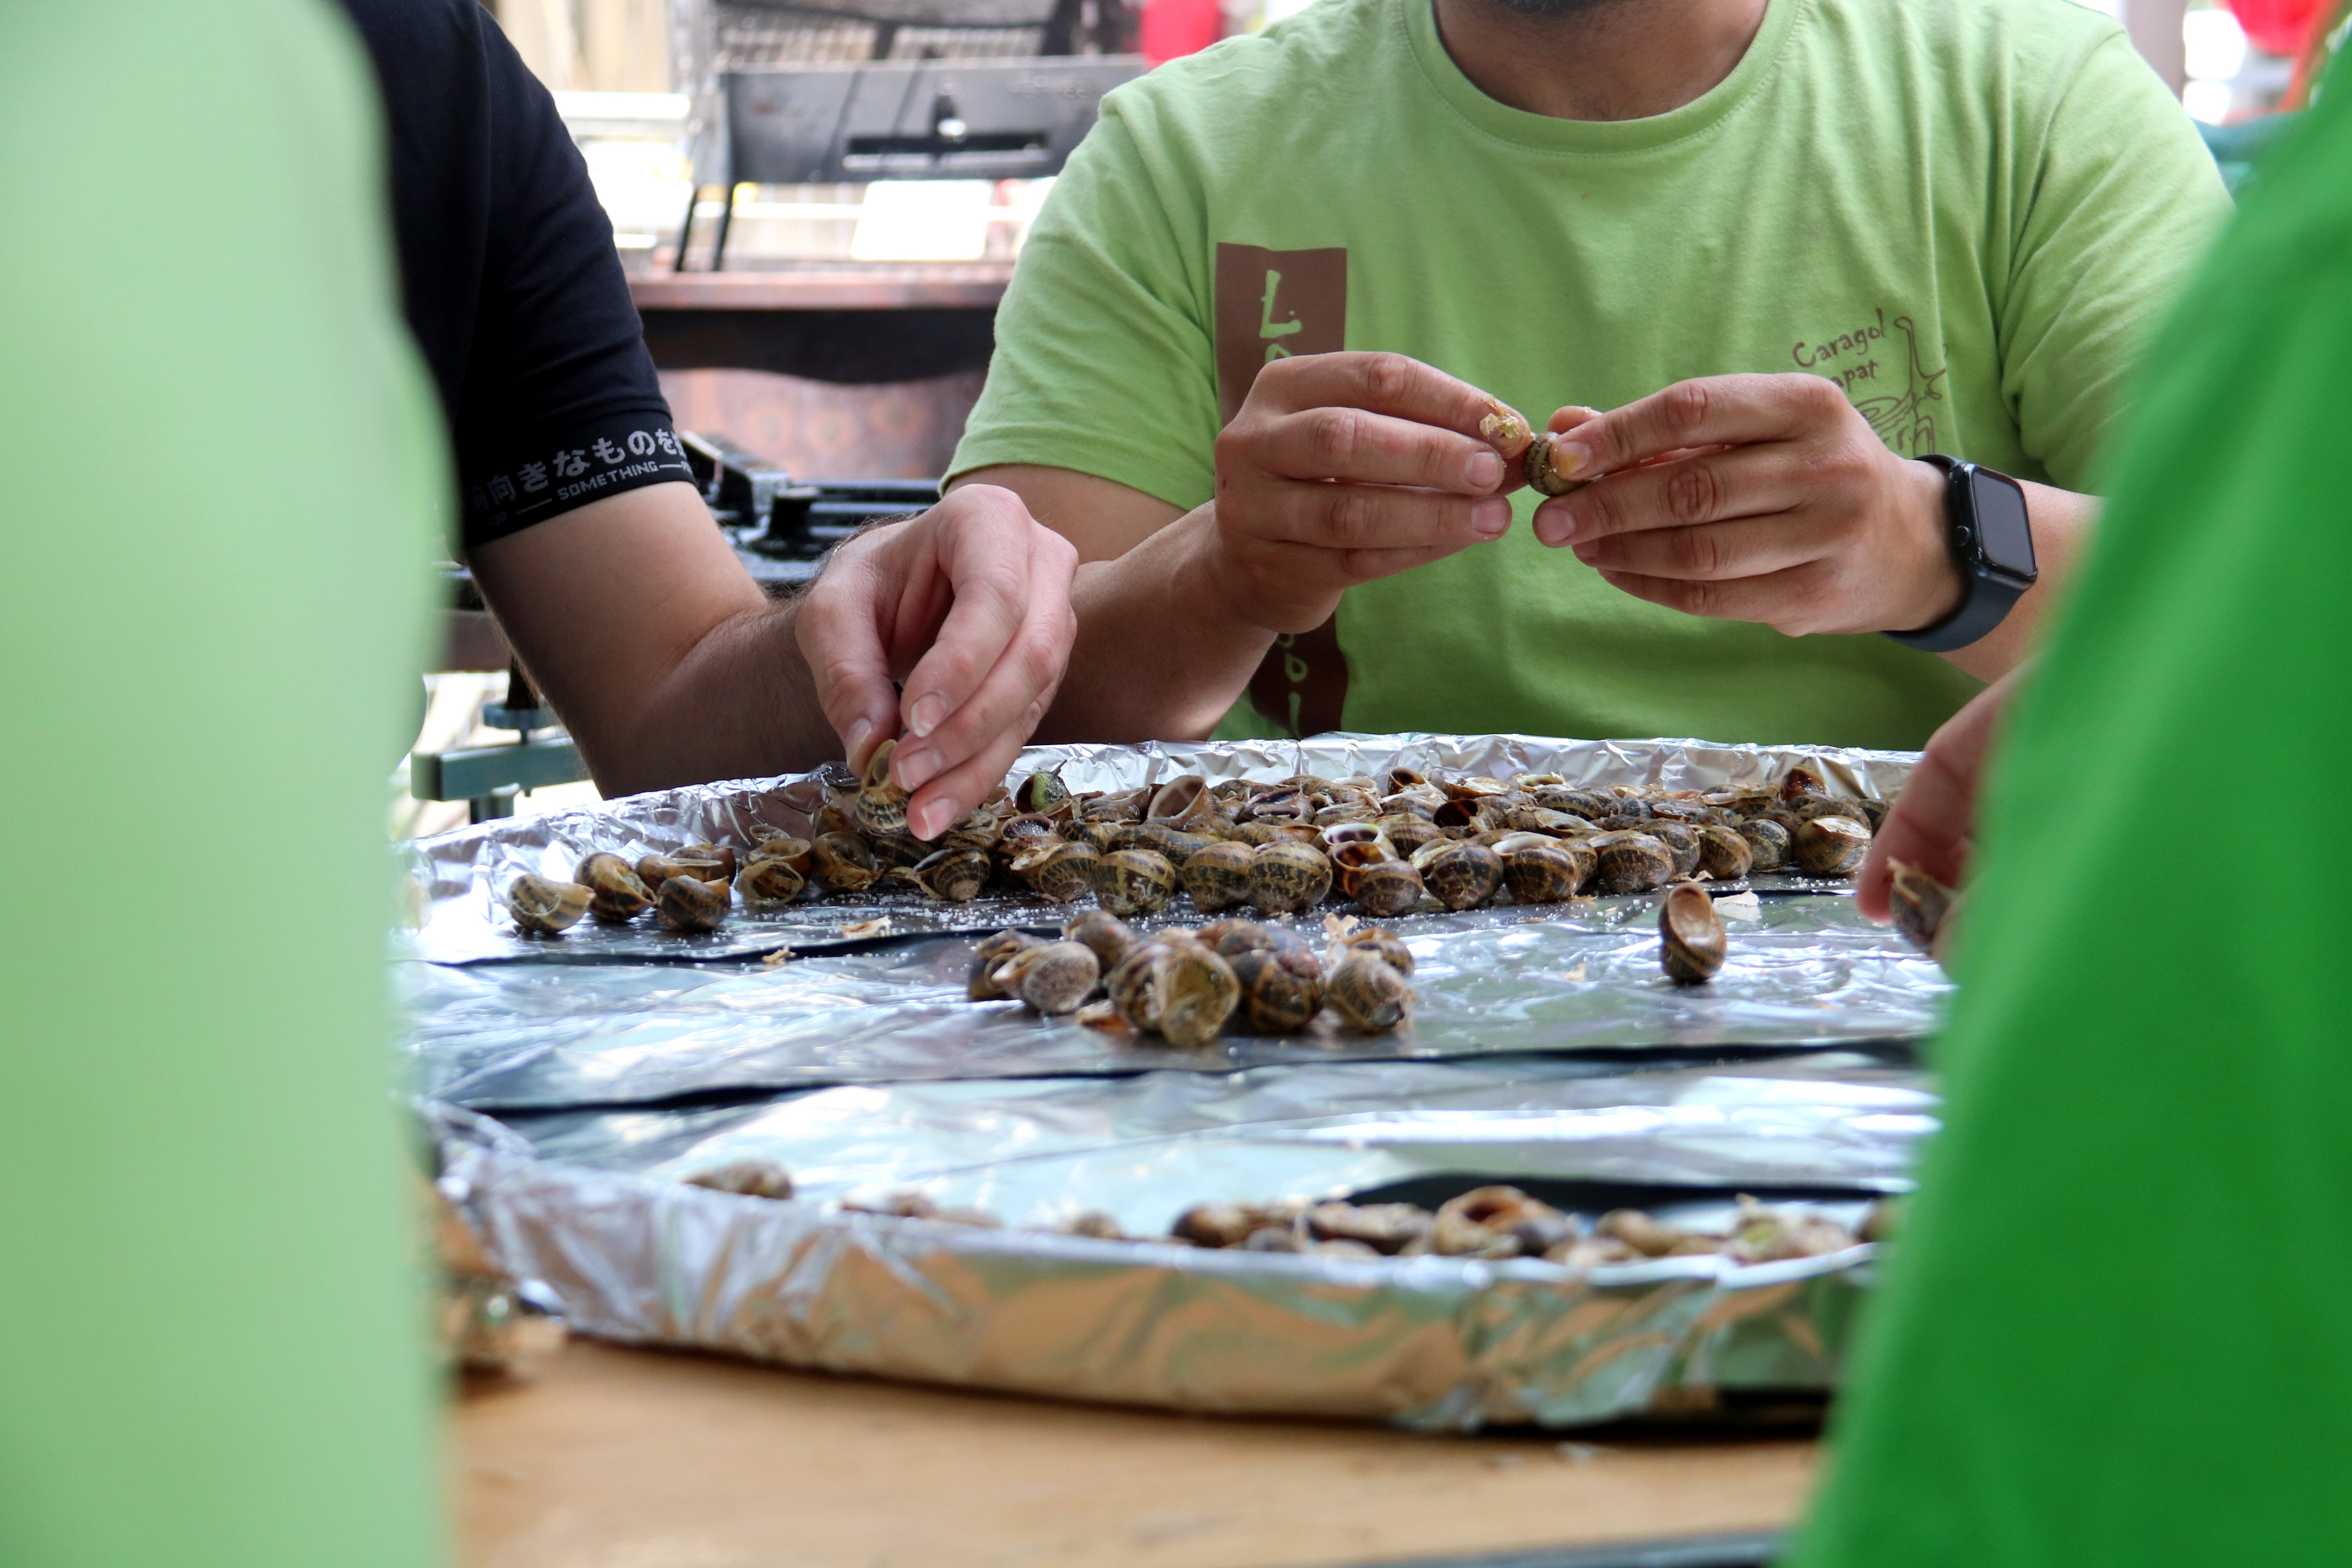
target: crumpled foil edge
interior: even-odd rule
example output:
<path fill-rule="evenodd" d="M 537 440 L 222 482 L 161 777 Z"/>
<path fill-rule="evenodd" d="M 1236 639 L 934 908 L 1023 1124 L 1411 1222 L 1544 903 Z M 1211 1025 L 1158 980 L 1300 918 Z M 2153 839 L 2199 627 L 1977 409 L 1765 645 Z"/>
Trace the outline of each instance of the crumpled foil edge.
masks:
<path fill-rule="evenodd" d="M 1662 1259 L 1580 1272 L 1539 1262 L 1265 1254 L 996 1230 L 852 1213 L 803 1201 L 775 1202 L 543 1162 L 487 1119 L 438 1107 L 449 1188 L 500 1268 L 552 1287 L 576 1331 L 620 1342 L 719 1352 L 785 1365 L 1061 1398 L 1208 1412 L 1380 1420 L 1419 1430 L 1465 1432 L 1495 1426 L 1579 1426 L 1647 1412 L 1688 1412 L 1736 1389 L 1825 1393 L 1832 1388 L 1876 1250 L 1867 1244 L 1824 1257 L 1745 1267 L 1715 1256 Z"/>

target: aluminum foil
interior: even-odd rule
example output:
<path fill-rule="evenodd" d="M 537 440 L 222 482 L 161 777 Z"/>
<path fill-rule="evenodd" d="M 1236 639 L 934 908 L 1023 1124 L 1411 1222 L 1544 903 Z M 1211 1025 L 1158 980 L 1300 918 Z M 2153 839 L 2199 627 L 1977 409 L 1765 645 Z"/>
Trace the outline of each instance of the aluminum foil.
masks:
<path fill-rule="evenodd" d="M 455 964 L 509 960 L 549 963 L 701 962 L 757 956 L 786 944 L 798 951 L 871 942 L 844 929 L 884 920 L 889 937 L 950 931 L 985 933 L 1008 925 L 1059 924 L 1067 909 L 996 894 L 963 906 L 937 903 L 910 893 L 852 900 L 814 895 L 777 913 L 737 911 L 719 932 L 667 932 L 645 921 L 613 929 L 586 921 L 552 939 L 517 931 L 498 902 L 497 892 L 521 871 L 568 879 L 581 856 L 601 848 L 635 857 L 702 840 L 749 845 L 766 828 L 803 834 L 819 798 L 804 774 L 682 788 L 538 817 L 483 824 L 406 845 L 411 930 L 399 940 L 398 955 Z M 1304 772 L 1335 778 L 1401 766 L 1505 775 L 1524 772 L 1557 772 L 1580 787 L 1644 784 L 1690 789 L 1767 782 L 1804 763 L 1843 794 L 1885 799 L 1899 789 L 1916 754 L 1846 749 L 1720 745 L 1693 741 L 1571 742 L 1514 736 L 1462 737 L 1328 735 L 1303 742 L 1037 747 L 1023 752 L 1013 774 L 1055 768 L 1072 790 L 1121 790 L 1195 773 L 1214 781 L 1239 776 L 1272 780 Z"/>
<path fill-rule="evenodd" d="M 1748 1268 L 1720 1258 L 1670 1258 L 1577 1272 L 1540 1262 L 1252 1254 L 891 1219 L 837 1209 L 824 1199 L 874 1184 L 916 1184 L 943 1200 L 985 1202 L 1019 1219 L 1046 1222 L 1076 1203 L 1111 1209 L 1139 1229 L 1165 1226 L 1171 1197 L 1339 1195 L 1423 1177 L 1695 1185 L 1667 1216 L 1705 1221 L 1738 1184 L 1854 1193 L 1829 1212 L 1851 1219 L 1864 1194 L 1901 1186 L 1910 1144 L 1932 1124 L 1933 1101 L 1914 1075 L 1834 1055 L 1756 1068 L 1592 1078 L 1563 1063 L 1341 1064 L 1264 1069 L 1219 1081 L 1171 1073 L 1123 1079 L 836 1089 L 761 1108 L 535 1119 L 531 1142 L 499 1126 L 449 1111 L 445 1178 L 505 1268 L 551 1283 L 581 1330 L 625 1342 L 703 1348 L 796 1365 L 1058 1396 L 1200 1410 L 1377 1418 L 1434 1430 L 1524 1423 L 1563 1426 L 1699 1405 L 1724 1389 L 1830 1389 L 1874 1249 Z M 748 1152 L 795 1162 L 809 1195 L 782 1204 L 709 1192 L 662 1178 Z"/>
<path fill-rule="evenodd" d="M 971 1004 L 963 996 L 975 938 L 933 938 L 869 952 L 795 959 L 779 967 L 698 965 L 394 964 L 415 1083 L 425 1092 L 479 1110 L 636 1103 L 716 1092 L 841 1083 L 1152 1071 L 1223 1072 L 1268 1063 L 1452 1058 L 1545 1052 L 1787 1050 L 1831 1044 L 1914 1039 L 1933 1030 L 1949 989 L 1942 971 L 1888 931 L 1863 921 L 1847 897 L 1815 894 L 1759 901 L 1755 919 L 1729 919 L 1730 960 L 1710 985 L 1678 988 L 1661 974 L 1652 900 L 1610 899 L 1572 910 L 1485 910 L 1389 921 L 1413 948 L 1421 1007 L 1407 1028 L 1372 1037 L 1342 1030 L 1329 1014 L 1300 1036 L 1224 1036 L 1201 1050 L 1174 1050 L 1156 1037 L 1111 1033 L 1034 1015 L 1014 1003 Z"/>

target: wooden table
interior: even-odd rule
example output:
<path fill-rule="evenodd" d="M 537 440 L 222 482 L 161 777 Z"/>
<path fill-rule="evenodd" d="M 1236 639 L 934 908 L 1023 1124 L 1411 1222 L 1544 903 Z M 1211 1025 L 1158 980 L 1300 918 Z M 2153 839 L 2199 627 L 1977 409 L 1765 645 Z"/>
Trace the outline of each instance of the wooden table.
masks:
<path fill-rule="evenodd" d="M 1429 1438 L 1369 1426 L 1201 1417 L 1077 1405 L 784 1371 L 713 1358 L 575 1342 L 530 1384 L 473 1389 L 456 1414 L 457 1522 L 467 1568 L 1318 1568 L 1565 1549 L 1510 1560 L 1515 1565 L 1635 1561 L 1572 1548 L 1775 1531 L 1791 1522 L 1815 1468 L 1816 1447 L 1808 1437 L 1709 1439 L 1611 1432 L 1563 1444 L 1562 1435 Z"/>

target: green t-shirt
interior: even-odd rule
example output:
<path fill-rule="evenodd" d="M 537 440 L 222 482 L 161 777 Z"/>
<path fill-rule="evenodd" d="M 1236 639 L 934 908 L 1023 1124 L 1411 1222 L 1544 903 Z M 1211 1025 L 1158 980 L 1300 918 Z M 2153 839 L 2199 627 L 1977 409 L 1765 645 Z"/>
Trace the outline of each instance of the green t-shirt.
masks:
<path fill-rule="evenodd" d="M 9 1568 L 421 1568 L 439 1557 L 428 1380 L 383 963 L 392 882 L 382 827 L 383 781 L 414 728 L 436 510 L 448 489 L 438 410 L 399 315 L 365 63 L 338 9 L 316 0 L 89 0 L 0 6 L 0 814 L 15 868 L 0 929 L 0 1563 Z"/>
<path fill-rule="evenodd" d="M 2020 700 L 1991 790 L 1954 1016 L 1938 1053 L 1949 1099 L 1911 1220 L 1872 1312 L 1837 1433 L 1832 1482 L 1795 1561 L 1799 1568 L 2332 1568 L 2352 1556 L 2352 1250 L 2344 1241 L 2352 1199 L 2352 1038 L 2344 999 L 2352 908 L 2334 884 L 2329 841 L 2352 771 L 2352 541 L 2343 464 L 2352 344 L 2352 93 L 2340 72 L 2311 124 L 2264 160 L 2235 222 L 2158 341 L 2117 458 L 2105 530 L 2032 687 Z"/>
<path fill-rule="evenodd" d="M 1446 55 L 1426 0 L 1322 0 L 1284 24 L 1162 68 L 1114 93 L 1041 214 L 998 318 L 996 356 L 954 467 L 1038 463 L 1103 476 L 1189 510 L 1212 496 L 1213 437 L 1267 355 L 1337 349 L 1395 351 L 1431 363 L 1542 419 L 1562 404 L 1617 406 L 1692 375 L 1802 371 L 1834 377 L 1895 451 L 1958 453 L 2021 477 L 2084 489 L 2138 344 L 2227 211 L 2227 195 L 2191 124 L 2108 17 L 2062 0 L 1774 0 L 1747 56 L 1717 89 L 1671 114 L 1626 122 L 1570 121 L 1515 110 L 1481 94 Z M 1978 687 L 1943 661 L 1873 636 L 1789 638 L 1761 626 L 1696 618 L 1633 599 L 1519 526 L 1496 543 L 1347 593 L 1335 621 L 1345 700 L 1325 636 L 1278 647 L 1251 690 L 1282 733 L 1296 693 L 1304 726 L 1915 746 Z"/>

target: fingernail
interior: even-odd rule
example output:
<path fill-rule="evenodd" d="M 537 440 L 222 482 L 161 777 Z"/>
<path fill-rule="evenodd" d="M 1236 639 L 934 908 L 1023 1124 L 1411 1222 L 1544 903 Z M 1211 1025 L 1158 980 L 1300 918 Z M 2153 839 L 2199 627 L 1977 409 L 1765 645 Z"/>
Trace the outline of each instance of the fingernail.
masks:
<path fill-rule="evenodd" d="M 1572 441 L 1555 441 L 1550 467 L 1556 475 L 1573 476 L 1590 465 L 1593 458 L 1593 452 L 1583 444 Z"/>
<path fill-rule="evenodd" d="M 845 736 L 845 744 L 848 760 L 855 760 L 874 731 L 875 726 L 872 721 L 860 717 L 851 724 Z"/>
<path fill-rule="evenodd" d="M 917 790 L 942 771 L 943 760 L 937 750 L 926 747 L 910 752 L 901 751 L 894 754 L 893 766 L 900 787 L 910 792 Z"/>
<path fill-rule="evenodd" d="M 935 799 L 923 803 L 908 815 L 908 831 L 915 838 L 925 840 L 935 838 L 950 826 L 954 818 L 952 803 L 942 799 Z"/>
<path fill-rule="evenodd" d="M 1577 522 L 1573 512 L 1562 506 L 1552 504 L 1539 509 L 1535 515 L 1535 527 L 1538 538 L 1544 544 L 1556 548 L 1569 543 L 1576 535 Z"/>
<path fill-rule="evenodd" d="M 1473 531 L 1483 539 L 1491 540 L 1500 537 L 1509 527 L 1512 514 L 1510 503 L 1500 498 L 1490 498 L 1479 502 L 1474 509 L 1472 519 Z"/>
<path fill-rule="evenodd" d="M 1470 489 L 1490 489 L 1501 482 L 1504 471 L 1503 458 L 1492 450 L 1481 450 L 1471 455 L 1465 462 L 1463 472 L 1465 483 Z"/>
<path fill-rule="evenodd" d="M 1579 560 L 1589 565 L 1594 564 L 1599 552 L 1598 542 L 1589 541 L 1570 547 Z"/>
<path fill-rule="evenodd" d="M 948 705 L 944 699 L 937 694 L 929 694 L 918 700 L 907 716 L 910 732 L 917 737 L 925 737 L 931 733 L 945 718 Z"/>

